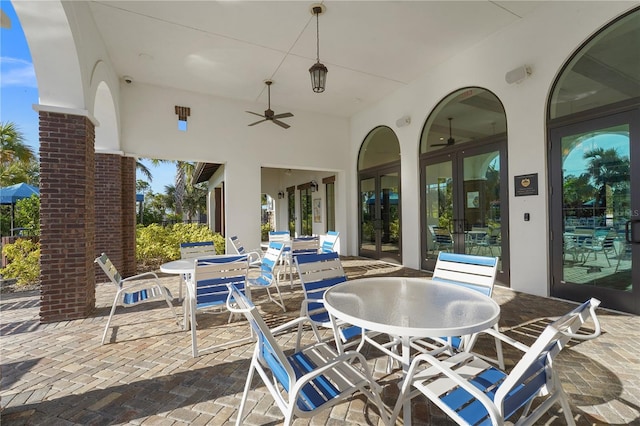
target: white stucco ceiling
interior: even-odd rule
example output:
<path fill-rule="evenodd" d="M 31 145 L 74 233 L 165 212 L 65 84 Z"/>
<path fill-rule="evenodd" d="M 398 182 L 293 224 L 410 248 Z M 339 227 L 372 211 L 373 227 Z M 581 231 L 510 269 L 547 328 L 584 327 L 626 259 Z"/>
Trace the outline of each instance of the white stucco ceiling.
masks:
<path fill-rule="evenodd" d="M 326 13 L 320 16 L 320 61 L 328 67 L 327 90 L 321 94 L 312 93 L 308 68 L 316 61 L 316 21 L 310 11 L 311 1 L 90 1 L 91 12 L 119 76 L 130 76 L 133 81 L 180 89 L 243 101 L 267 103 L 264 80 L 273 79 L 272 108 L 277 111 L 304 110 L 348 118 L 426 73 L 430 68 L 473 46 L 532 12 L 540 2 L 479 0 L 475 1 L 326 1 Z"/>

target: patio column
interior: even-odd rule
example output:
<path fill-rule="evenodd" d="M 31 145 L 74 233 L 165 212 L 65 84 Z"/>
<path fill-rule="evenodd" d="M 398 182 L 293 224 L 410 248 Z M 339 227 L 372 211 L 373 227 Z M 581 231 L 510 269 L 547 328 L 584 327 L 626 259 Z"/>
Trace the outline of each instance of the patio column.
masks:
<path fill-rule="evenodd" d="M 136 271 L 135 246 L 135 159 L 130 157 L 124 157 L 119 154 L 96 153 L 95 191 L 96 195 L 96 244 L 95 257 L 103 252 L 107 254 L 123 277 L 134 275 Z M 103 282 L 107 280 L 106 274 L 98 267 L 94 267 L 96 282 Z"/>
<path fill-rule="evenodd" d="M 41 283 L 40 320 L 45 323 L 69 320 L 87 317 L 95 309 L 95 280 L 93 263 L 95 250 L 95 188 L 94 184 L 95 166 L 94 153 L 95 127 L 87 111 L 55 107 L 37 106 L 39 113 L 40 151 L 40 167 Z"/>

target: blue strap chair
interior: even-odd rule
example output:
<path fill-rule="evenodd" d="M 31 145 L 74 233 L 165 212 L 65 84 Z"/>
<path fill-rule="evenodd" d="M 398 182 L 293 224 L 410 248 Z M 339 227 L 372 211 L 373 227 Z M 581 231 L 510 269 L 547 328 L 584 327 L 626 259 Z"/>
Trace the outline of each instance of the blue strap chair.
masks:
<path fill-rule="evenodd" d="M 159 282 L 158 276 L 152 272 L 143 273 L 126 278 L 122 277 L 106 254 L 103 253 L 93 261 L 101 267 L 112 283 L 116 286 L 117 290 L 102 338 L 102 344 L 104 344 L 111 321 L 119 304 L 125 307 L 130 307 L 145 302 L 160 300 L 164 300 L 172 311 L 178 325 L 179 321 L 172 302 L 172 296 L 169 290 Z M 145 280 L 140 280 L 143 278 L 148 278 Z"/>
<path fill-rule="evenodd" d="M 304 323 L 309 318 L 301 317 L 271 330 L 267 326 L 257 309 L 249 299 L 233 285 L 229 285 L 229 298 L 227 304 L 229 311 L 245 314 L 256 336 L 257 340 L 236 420 L 236 425 L 243 424 L 245 407 L 255 371 L 260 377 L 284 416 L 284 425 L 289 426 L 295 417 L 310 418 L 319 412 L 349 399 L 357 392 L 361 392 L 376 405 L 384 423 L 389 422 L 380 395 L 380 388 L 374 380 L 364 357 L 354 350 L 340 355 L 326 343 L 319 342 L 286 356 L 274 336 Z"/>
<path fill-rule="evenodd" d="M 522 351 L 524 355 L 509 373 L 497 368 L 469 352 L 460 352 L 451 357 L 439 359 L 430 354 L 421 354 L 415 357 L 409 369 L 392 415 L 393 424 L 405 400 L 423 394 L 459 425 L 501 425 L 508 420 L 518 425 L 534 425 L 545 412 L 556 403 L 560 404 L 568 425 L 575 425 L 570 406 L 554 365 L 554 359 L 572 337 L 584 338 L 578 332 L 581 326 L 591 317 L 595 323 L 598 334 L 600 329 L 595 311 L 600 302 L 596 299 L 591 299 L 547 326 L 530 348 L 492 329 L 487 332 Z M 532 403 L 539 398 L 545 399 L 532 410 Z"/>
<path fill-rule="evenodd" d="M 196 329 L 196 312 L 206 310 L 213 311 L 217 313 L 227 313 L 228 284 L 235 284 L 239 290 L 244 292 L 248 270 L 248 261 L 246 255 L 210 258 L 198 258 L 195 263 L 193 280 L 188 285 L 189 292 L 188 311 L 186 315 L 190 319 L 192 343 L 192 357 L 197 357 L 199 353 Z M 202 350 L 216 351 L 230 346 L 248 342 L 252 338 L 248 337 L 212 346 Z"/>
<path fill-rule="evenodd" d="M 180 253 L 182 259 L 191 259 L 206 256 L 214 256 L 217 254 L 214 243 L 213 241 L 202 241 L 200 242 L 184 242 L 180 244 Z M 186 275 L 183 275 L 179 288 L 179 300 L 182 300 L 182 288 L 185 282 L 192 278 Z"/>
<path fill-rule="evenodd" d="M 322 340 L 317 327 L 333 329 L 336 346 L 339 353 L 343 353 L 343 345 L 354 338 L 362 335 L 362 328 L 334 320 L 335 324 L 324 306 L 323 297 L 325 292 L 332 287 L 347 280 L 338 253 L 334 252 L 304 255 L 295 258 L 296 267 L 301 281 L 304 294 L 304 299 L 301 304 L 300 317 L 307 317 L 318 342 Z M 300 344 L 301 331 L 299 329 L 297 339 L 297 348 Z"/>
<path fill-rule="evenodd" d="M 250 267 L 259 267 L 261 263 L 262 259 L 262 250 L 255 250 L 247 251 L 244 246 L 240 240 L 237 236 L 230 236 L 229 240 L 232 246 L 238 255 L 247 255 L 248 257 Z"/>
<path fill-rule="evenodd" d="M 320 250 L 321 253 L 326 253 L 335 251 L 335 246 L 338 240 L 339 236 L 339 231 L 328 231 L 324 237 Z"/>
<path fill-rule="evenodd" d="M 267 251 L 264 256 L 259 267 L 260 275 L 257 277 L 249 277 L 246 284 L 251 288 L 263 288 L 266 290 L 269 300 L 273 302 L 282 308 L 285 313 L 287 311 L 283 301 L 279 287 L 277 269 L 279 265 L 280 258 L 285 244 L 276 242 L 270 242 Z M 273 298 L 270 288 L 275 287 L 279 301 Z"/>
<path fill-rule="evenodd" d="M 295 259 L 299 256 L 311 254 L 317 254 L 319 251 L 320 245 L 318 236 L 303 236 L 294 238 L 291 242 L 291 249 L 284 255 L 289 266 L 290 285 L 293 287 L 293 272 Z"/>
<path fill-rule="evenodd" d="M 431 280 L 448 284 L 462 286 L 479 292 L 491 298 L 496 276 L 499 259 L 498 257 L 488 257 L 445 252 L 440 251 Z M 471 351 L 478 335 L 469 336 L 454 336 L 438 339 L 412 339 L 412 347 L 421 352 L 428 352 L 439 349 L 443 346 L 448 346 L 453 350 L 462 350 Z M 487 358 L 504 368 L 503 354 L 500 340 L 496 338 L 496 359 Z"/>

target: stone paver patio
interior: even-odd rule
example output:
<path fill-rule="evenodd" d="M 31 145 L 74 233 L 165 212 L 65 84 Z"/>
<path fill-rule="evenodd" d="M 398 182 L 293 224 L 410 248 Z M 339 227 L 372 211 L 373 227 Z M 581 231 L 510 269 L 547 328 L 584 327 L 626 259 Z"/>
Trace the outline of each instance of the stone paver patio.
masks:
<path fill-rule="evenodd" d="M 35 292 L 2 294 L 0 306 L 1 387 L 1 425 L 93 425 L 128 424 L 157 425 L 228 425 L 235 421 L 253 347 L 248 344 L 213 353 L 204 352 L 197 358 L 191 358 L 190 334 L 179 329 L 172 320 L 169 310 L 160 302 L 128 309 L 120 308 L 113 321 L 114 331 L 108 344 L 99 344 L 114 292 L 110 285 L 98 284 L 97 289 L 97 310 L 90 318 L 53 324 L 39 324 L 39 294 Z M 640 317 L 598 309 L 603 333 L 597 340 L 572 343 L 559 356 L 557 366 L 578 425 L 625 424 L 640 425 Z M 497 285 L 493 297 L 502 307 L 500 330 L 525 343 L 531 343 L 549 320 L 570 310 L 576 304 L 518 293 Z M 377 411 L 361 396 L 309 419 L 296 419 L 295 425 L 381 424 Z M 249 331 L 245 320 L 227 323 L 227 315 L 199 314 L 198 337 L 203 346 L 245 335 Z M 249 412 L 244 425 L 279 425 L 283 419 L 263 384 L 256 378 L 250 397 Z M 282 288 L 288 312 L 284 314 L 257 291 L 253 296 L 271 327 L 298 316 L 302 293 L 298 284 L 292 289 L 286 283 Z M 344 258 L 343 263 L 350 278 L 380 275 L 427 275 L 422 272 L 360 258 Z M 385 373 L 386 359 L 374 349 L 365 347 L 364 352 L 384 389 L 383 400 L 392 408 L 397 394 L 398 372 Z M 452 424 L 445 416 L 423 398 L 415 398 L 413 412 L 414 425 Z M 541 424 L 565 424 L 563 416 L 555 406 Z M 291 349 L 296 341 L 293 333 L 279 337 L 283 346 Z M 161 279 L 177 295 L 177 276 L 167 276 Z M 481 339 L 475 349 L 490 352 L 494 341 Z M 519 356 L 518 352 L 506 350 L 507 367 L 512 366 Z M 311 343 L 311 332 L 304 336 Z"/>

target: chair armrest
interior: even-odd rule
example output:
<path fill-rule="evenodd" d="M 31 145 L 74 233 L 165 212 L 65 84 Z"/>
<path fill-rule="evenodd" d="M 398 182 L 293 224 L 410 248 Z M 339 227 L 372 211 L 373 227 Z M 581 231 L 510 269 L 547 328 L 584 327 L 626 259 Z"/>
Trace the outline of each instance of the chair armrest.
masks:
<path fill-rule="evenodd" d="M 252 250 L 254 251 L 245 252 L 245 255 L 247 255 L 249 264 L 260 262 L 262 260 L 262 256 L 260 254 L 257 250 Z"/>
<path fill-rule="evenodd" d="M 146 276 L 150 276 L 154 278 L 152 279 L 158 280 L 158 275 L 154 272 L 146 272 L 144 273 L 143 273 L 128 277 L 121 280 L 121 282 L 125 282 L 133 280 L 136 280 Z"/>
<path fill-rule="evenodd" d="M 270 329 L 272 333 L 274 335 L 282 333 L 295 326 L 301 326 L 303 322 L 308 322 L 311 324 L 310 318 L 306 317 L 298 317 L 283 324 L 274 328 Z"/>
<path fill-rule="evenodd" d="M 483 333 L 488 334 L 496 338 L 497 338 L 515 348 L 523 352 L 527 352 L 530 348 L 530 347 L 492 328 L 489 328 L 478 333 L 483 335 Z"/>
<path fill-rule="evenodd" d="M 378 391 L 382 390 L 380 386 L 373 378 L 369 370 L 367 362 L 363 355 L 356 351 L 348 351 L 332 359 L 326 364 L 300 377 L 296 382 L 290 394 L 292 397 L 296 396 L 305 385 L 313 380 L 317 377 L 326 373 L 327 371 L 335 369 L 338 365 L 347 364 L 353 368 L 353 362 L 355 361 L 359 362 L 362 367 L 360 373 L 366 377 L 371 387 Z"/>
<path fill-rule="evenodd" d="M 479 389 L 462 376 L 457 373 L 448 366 L 455 365 L 468 359 L 475 357 L 471 354 L 463 352 L 441 361 L 429 354 L 424 353 L 415 357 L 411 364 L 406 377 L 402 385 L 401 395 L 405 395 L 417 375 L 417 379 L 432 377 L 442 373 L 474 397 L 483 405 L 490 415 L 493 424 L 498 424 L 498 420 L 502 417 L 498 409 L 491 399 Z M 426 362 L 431 366 L 424 369 L 418 370 L 419 365 Z M 396 404 L 401 404 L 401 398 Z"/>

